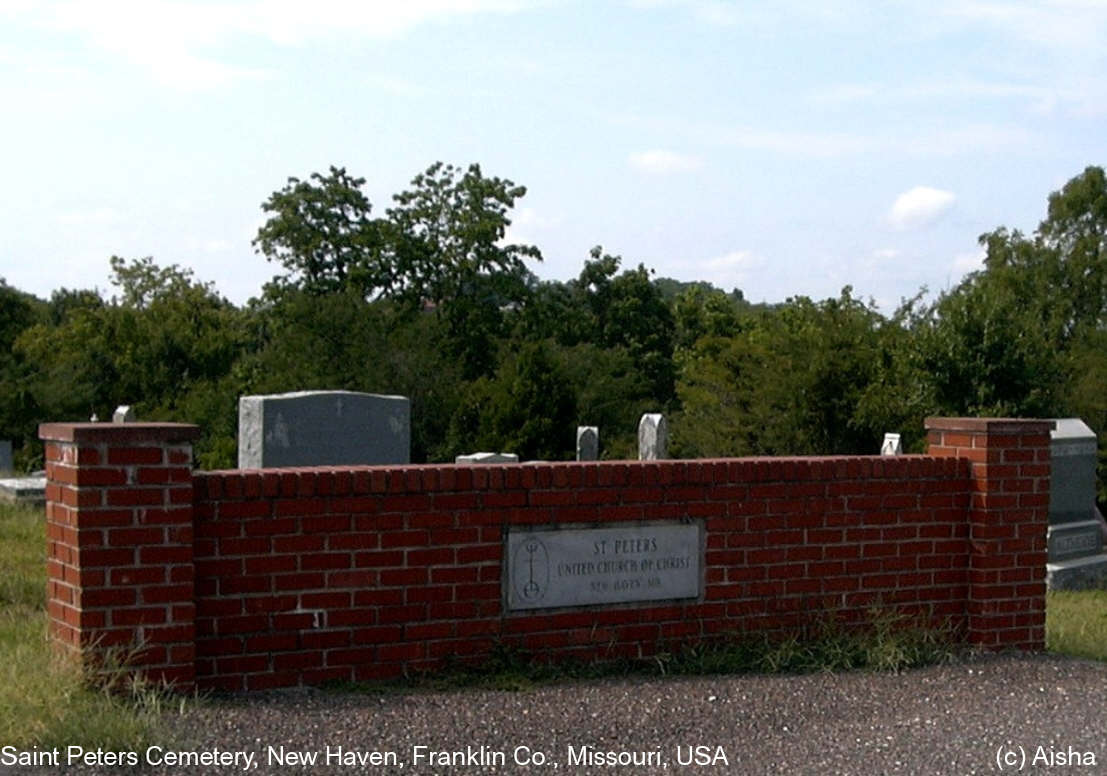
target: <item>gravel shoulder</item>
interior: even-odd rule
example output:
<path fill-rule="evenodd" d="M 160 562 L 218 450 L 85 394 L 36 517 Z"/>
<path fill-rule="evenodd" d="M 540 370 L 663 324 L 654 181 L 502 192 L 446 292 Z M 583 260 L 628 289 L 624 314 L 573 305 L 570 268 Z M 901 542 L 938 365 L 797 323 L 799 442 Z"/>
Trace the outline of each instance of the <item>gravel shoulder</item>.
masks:
<path fill-rule="evenodd" d="M 240 753 L 238 764 L 142 767 L 139 772 L 154 774 L 217 774 L 243 772 L 245 754 L 254 754 L 246 772 L 257 774 L 430 774 L 555 773 L 849 774 L 1107 773 L 1107 664 L 1043 655 L 988 656 L 896 674 L 866 673 L 678 678 L 630 678 L 565 683 L 522 692 L 464 690 L 441 692 L 335 693 L 299 690 L 212 700 L 168 721 L 176 739 L 171 751 Z M 121 774 L 132 768 L 61 768 L 62 773 Z M 291 763 L 290 752 L 317 755 L 316 763 Z M 430 752 L 460 753 L 446 763 Z M 32 768 L 14 772 L 53 773 L 58 769 Z M 645 763 L 620 765 L 637 754 Z M 372 751 L 389 762 L 371 763 Z"/>

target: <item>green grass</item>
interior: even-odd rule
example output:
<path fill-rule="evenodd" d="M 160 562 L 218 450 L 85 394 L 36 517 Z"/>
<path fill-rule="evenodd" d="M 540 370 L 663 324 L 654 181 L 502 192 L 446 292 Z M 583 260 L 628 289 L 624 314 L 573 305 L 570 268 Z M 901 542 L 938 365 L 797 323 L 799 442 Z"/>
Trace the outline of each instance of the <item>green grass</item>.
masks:
<path fill-rule="evenodd" d="M 1047 594 L 1046 618 L 1047 649 L 1052 652 L 1107 662 L 1107 590 L 1090 590 L 1086 591 L 1053 591 Z"/>
<path fill-rule="evenodd" d="M 132 683 L 125 692 L 111 691 L 106 685 L 120 682 L 91 682 L 76 662 L 59 657 L 46 639 L 45 600 L 45 543 L 43 510 L 0 505 L 0 742 L 23 749 L 34 746 L 49 748 L 78 744 L 88 747 L 136 750 L 148 744 L 168 740 L 162 721 L 168 696 L 158 688 Z M 126 673 L 118 661 L 108 667 L 109 678 L 116 680 Z"/>

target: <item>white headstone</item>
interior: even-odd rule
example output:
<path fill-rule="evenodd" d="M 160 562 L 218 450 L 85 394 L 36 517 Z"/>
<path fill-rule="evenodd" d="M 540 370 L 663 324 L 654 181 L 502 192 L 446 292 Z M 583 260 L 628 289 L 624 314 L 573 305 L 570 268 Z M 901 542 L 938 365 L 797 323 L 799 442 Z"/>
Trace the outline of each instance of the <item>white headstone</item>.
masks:
<path fill-rule="evenodd" d="M 666 419 L 662 413 L 646 413 L 641 417 L 638 429 L 638 460 L 659 460 L 667 458 L 668 429 Z"/>
<path fill-rule="evenodd" d="M 113 414 L 112 423 L 128 423 L 136 421 L 136 417 L 132 406 L 128 405 L 119 405 Z"/>
<path fill-rule="evenodd" d="M 579 461 L 593 461 L 598 460 L 599 449 L 598 436 L 598 427 L 592 426 L 577 426 L 576 453 L 576 459 Z"/>
<path fill-rule="evenodd" d="M 882 444 L 881 451 L 881 456 L 897 456 L 903 453 L 901 441 L 901 434 L 897 433 L 886 433 Z"/>

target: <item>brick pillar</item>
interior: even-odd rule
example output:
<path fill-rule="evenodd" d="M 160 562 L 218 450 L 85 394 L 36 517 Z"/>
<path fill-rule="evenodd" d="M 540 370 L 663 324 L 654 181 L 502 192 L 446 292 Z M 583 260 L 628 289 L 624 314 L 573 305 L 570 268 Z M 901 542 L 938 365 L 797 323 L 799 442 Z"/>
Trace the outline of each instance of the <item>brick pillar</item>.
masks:
<path fill-rule="evenodd" d="M 199 436 L 198 426 L 168 423 L 48 423 L 39 426 L 39 436 L 46 443 L 47 603 L 50 637 L 85 659 L 94 659 L 96 652 L 107 647 L 137 648 L 130 665 L 155 681 L 167 680 L 182 689 L 192 688 L 195 674 L 192 460 L 192 441 Z"/>
<path fill-rule="evenodd" d="M 970 529 L 970 561 L 967 612 L 969 641 L 990 649 L 1013 648 L 1038 651 L 1045 647 L 1045 582 L 1050 481 L 1050 434 L 1054 421 L 993 418 L 928 418 L 929 455 L 964 458 L 971 462 L 969 519 Z"/>

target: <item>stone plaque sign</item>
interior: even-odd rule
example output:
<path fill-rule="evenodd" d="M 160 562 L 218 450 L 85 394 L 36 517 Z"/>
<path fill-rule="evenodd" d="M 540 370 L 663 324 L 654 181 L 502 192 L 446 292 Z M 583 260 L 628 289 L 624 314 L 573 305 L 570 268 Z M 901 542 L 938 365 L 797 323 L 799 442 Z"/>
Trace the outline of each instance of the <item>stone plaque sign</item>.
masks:
<path fill-rule="evenodd" d="M 516 528 L 508 531 L 505 558 L 505 597 L 508 611 L 694 598 L 700 596 L 702 575 L 702 526 L 697 523 L 644 524 L 635 524 L 612 527 L 535 530 Z"/>

